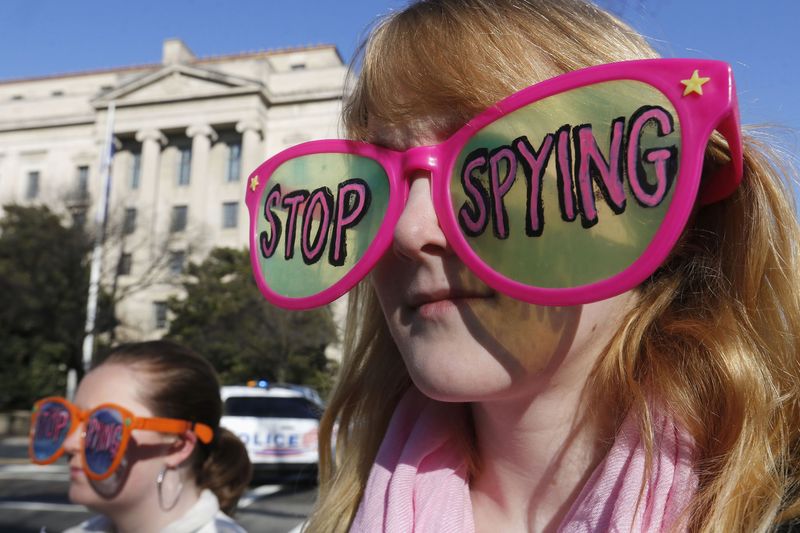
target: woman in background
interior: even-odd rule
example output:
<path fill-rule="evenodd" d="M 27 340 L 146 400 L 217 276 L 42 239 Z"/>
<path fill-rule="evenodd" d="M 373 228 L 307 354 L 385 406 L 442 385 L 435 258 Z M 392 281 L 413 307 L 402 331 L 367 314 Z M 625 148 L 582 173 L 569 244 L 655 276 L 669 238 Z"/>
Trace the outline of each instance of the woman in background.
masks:
<path fill-rule="evenodd" d="M 209 362 L 188 349 L 170 342 L 156 341 L 120 346 L 88 373 L 80 383 L 73 404 L 58 398 L 41 399 L 36 405 L 31 450 L 35 462 L 52 462 L 63 452 L 69 457 L 70 475 L 69 499 L 74 502 L 101 514 L 67 531 L 73 533 L 88 531 L 145 532 L 188 532 L 245 531 L 230 518 L 251 477 L 252 468 L 244 446 L 234 434 L 219 426 L 222 409 L 217 375 Z"/>

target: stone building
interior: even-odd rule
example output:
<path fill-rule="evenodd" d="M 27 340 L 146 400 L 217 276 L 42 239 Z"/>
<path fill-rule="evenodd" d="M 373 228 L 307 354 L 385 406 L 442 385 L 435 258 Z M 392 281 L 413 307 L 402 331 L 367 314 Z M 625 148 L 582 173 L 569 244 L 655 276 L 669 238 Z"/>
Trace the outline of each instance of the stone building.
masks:
<path fill-rule="evenodd" d="M 159 337 L 167 324 L 166 299 L 175 292 L 180 273 L 187 260 L 200 260 L 214 246 L 245 247 L 248 217 L 243 200 L 247 174 L 265 158 L 290 145 L 310 139 L 336 137 L 346 69 L 335 47 L 327 45 L 199 58 L 179 39 L 164 41 L 162 63 L 0 82 L 0 203 L 44 203 L 81 223 L 93 220 L 101 190 L 100 164 L 110 103 L 116 104 L 113 125 L 115 152 L 113 160 L 108 239 L 104 255 L 104 279 L 107 284 L 115 277 L 123 297 L 116 311 L 124 324 L 116 334 L 121 340 Z"/>

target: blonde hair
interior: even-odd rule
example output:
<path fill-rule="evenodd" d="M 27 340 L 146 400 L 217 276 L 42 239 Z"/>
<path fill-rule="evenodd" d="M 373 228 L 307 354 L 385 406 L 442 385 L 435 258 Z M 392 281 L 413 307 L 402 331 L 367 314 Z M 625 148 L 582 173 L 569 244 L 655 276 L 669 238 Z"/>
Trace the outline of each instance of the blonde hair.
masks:
<path fill-rule="evenodd" d="M 649 447 L 652 432 L 646 398 L 655 397 L 687 428 L 697 443 L 696 467 L 701 484 L 689 512 L 690 529 L 698 531 L 767 531 L 776 521 L 800 514 L 797 498 L 798 472 L 800 360 L 795 332 L 800 331 L 800 274 L 797 248 L 800 236 L 789 191 L 784 183 L 791 174 L 765 146 L 746 136 L 744 179 L 737 191 L 726 200 L 698 209 L 685 235 L 668 260 L 639 290 L 640 301 L 612 340 L 592 377 L 593 391 L 614 391 L 613 403 L 622 412 L 633 409 L 640 414 L 642 432 Z M 363 66 L 344 111 L 344 123 L 351 137 L 369 140 L 369 121 L 399 125 L 423 116 L 444 134 L 507 94 L 553 75 L 595 64 L 657 56 L 642 37 L 612 16 L 580 0 L 429 0 L 418 2 L 378 23 L 362 50 Z M 320 497 L 307 531 L 346 531 L 355 515 L 368 475 L 397 400 L 411 382 L 370 286 L 364 283 L 351 293 L 344 356 L 338 381 L 320 429 Z M 724 162 L 724 144 L 715 138 L 707 151 L 706 168 Z M 330 449 L 334 424 L 339 423 L 334 462 Z"/>

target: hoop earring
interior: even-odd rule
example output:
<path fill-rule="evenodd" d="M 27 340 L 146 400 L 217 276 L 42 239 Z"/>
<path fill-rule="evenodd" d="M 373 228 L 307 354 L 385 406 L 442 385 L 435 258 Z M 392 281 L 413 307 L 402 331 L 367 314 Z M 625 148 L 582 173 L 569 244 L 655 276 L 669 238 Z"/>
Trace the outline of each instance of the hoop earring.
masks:
<path fill-rule="evenodd" d="M 176 473 L 179 477 L 179 482 L 177 492 L 177 494 L 174 499 L 170 504 L 165 506 L 162 490 L 162 487 L 167 471 L 174 469 L 165 465 L 157 476 L 157 489 L 159 506 L 163 511 L 167 512 L 173 509 L 178 502 L 183 490 L 183 483 L 180 479 L 180 475 L 175 468 Z"/>

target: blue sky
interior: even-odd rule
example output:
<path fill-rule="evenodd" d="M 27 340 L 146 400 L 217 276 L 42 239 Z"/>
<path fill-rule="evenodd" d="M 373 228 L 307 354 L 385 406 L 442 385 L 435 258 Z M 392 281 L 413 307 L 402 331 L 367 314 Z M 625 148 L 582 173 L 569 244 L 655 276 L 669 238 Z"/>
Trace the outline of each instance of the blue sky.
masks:
<path fill-rule="evenodd" d="M 132 2 L 41 0 L 3 0 L 0 11 L 0 80 L 128 65 L 159 62 L 163 38 L 180 37 L 199 56 L 204 56 L 323 43 L 334 43 L 348 61 L 365 28 L 379 15 L 405 4 L 405 0 L 170 0 L 139 0 Z M 648 36 L 663 55 L 675 57 L 702 57 L 726 60 L 734 66 L 744 123 L 765 123 L 792 128 L 780 134 L 796 153 L 800 126 L 800 56 L 797 41 L 800 2 L 793 0 L 763 0 L 759 2 L 736 0 L 604 0 L 604 4 L 611 7 L 638 30 Z"/>

